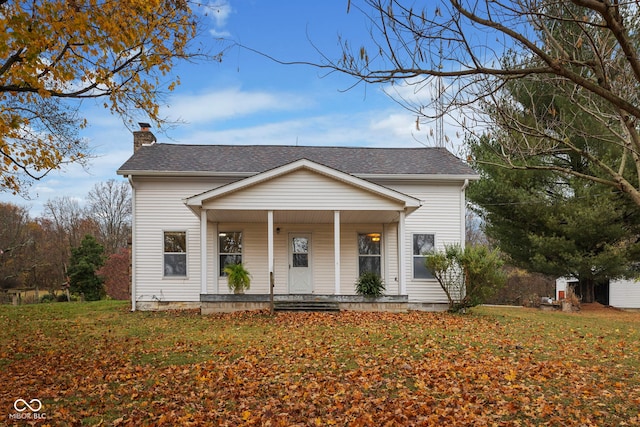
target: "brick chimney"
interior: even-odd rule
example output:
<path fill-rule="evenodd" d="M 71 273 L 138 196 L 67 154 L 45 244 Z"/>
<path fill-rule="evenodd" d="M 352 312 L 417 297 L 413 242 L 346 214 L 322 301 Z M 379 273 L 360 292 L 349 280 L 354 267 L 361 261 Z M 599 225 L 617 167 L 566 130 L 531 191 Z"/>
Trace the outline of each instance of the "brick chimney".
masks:
<path fill-rule="evenodd" d="M 150 145 L 154 144 L 157 140 L 154 134 L 150 130 L 150 124 L 145 122 L 139 122 L 140 130 L 133 132 L 134 153 L 138 151 L 141 146 L 145 145 Z"/>

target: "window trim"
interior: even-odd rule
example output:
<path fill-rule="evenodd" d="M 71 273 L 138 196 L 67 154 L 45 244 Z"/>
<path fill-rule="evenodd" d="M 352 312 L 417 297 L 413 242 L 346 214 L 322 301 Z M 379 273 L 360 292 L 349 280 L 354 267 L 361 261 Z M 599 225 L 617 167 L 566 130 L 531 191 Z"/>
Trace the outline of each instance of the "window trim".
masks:
<path fill-rule="evenodd" d="M 362 273 L 360 271 L 360 259 L 362 256 L 367 257 L 378 257 L 380 261 L 380 278 L 384 277 L 384 240 L 383 231 L 370 231 L 365 232 L 356 231 L 356 270 L 359 278 Z M 367 254 L 361 254 L 360 251 L 359 239 L 361 235 L 368 235 L 371 234 L 376 234 L 380 235 L 380 253 L 371 255 Z"/>
<path fill-rule="evenodd" d="M 163 279 L 183 279 L 188 278 L 189 270 L 188 266 L 189 256 L 188 244 L 189 240 L 189 234 L 188 230 L 184 229 L 181 230 L 177 229 L 162 229 L 162 275 Z M 166 272 L 166 264 L 165 257 L 167 254 L 180 255 L 184 255 L 185 269 L 185 274 L 172 274 L 168 275 Z M 166 234 L 168 233 L 183 233 L 185 237 L 185 252 L 165 252 Z"/>
<path fill-rule="evenodd" d="M 218 229 L 216 238 L 217 252 L 217 262 L 216 260 L 217 268 L 217 274 L 219 278 L 226 278 L 226 275 L 221 270 L 225 267 L 221 263 L 221 257 L 224 255 L 239 255 L 241 259 L 240 263 L 244 263 L 244 249 L 243 245 L 245 237 L 244 230 L 239 229 L 233 230 L 222 230 Z M 240 233 L 240 253 L 221 252 L 220 238 L 222 234 L 229 234 L 232 233 Z"/>
<path fill-rule="evenodd" d="M 410 243 L 411 247 L 411 280 L 416 281 L 427 281 L 436 280 L 430 272 L 431 277 L 416 277 L 415 266 L 415 259 L 420 258 L 424 259 L 426 257 L 423 255 L 416 255 L 414 252 L 414 239 L 416 235 L 433 235 L 433 247 L 435 250 L 436 244 L 436 233 L 432 232 L 411 232 L 411 239 Z"/>

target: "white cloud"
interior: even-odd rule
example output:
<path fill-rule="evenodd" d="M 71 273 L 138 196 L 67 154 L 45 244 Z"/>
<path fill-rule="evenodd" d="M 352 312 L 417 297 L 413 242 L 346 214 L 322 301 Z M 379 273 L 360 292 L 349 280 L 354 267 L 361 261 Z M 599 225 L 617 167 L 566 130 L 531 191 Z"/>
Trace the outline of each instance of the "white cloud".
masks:
<path fill-rule="evenodd" d="M 229 37 L 231 34 L 224 29 L 231 14 L 232 14 L 233 10 L 229 2 L 225 0 L 220 0 L 216 2 L 209 3 L 205 6 L 206 14 L 213 20 L 213 27 L 209 33 L 215 37 Z"/>
<path fill-rule="evenodd" d="M 180 143 L 197 144 L 246 144 L 275 145 L 338 146 L 376 146 L 385 147 L 416 146 L 420 145 L 413 136 L 417 133 L 411 126 L 411 119 L 409 113 L 403 115 L 402 111 L 394 110 L 378 110 L 348 114 L 330 114 L 311 116 L 251 126 L 216 131 L 212 130 L 195 130 L 187 134 L 179 140 Z"/>
<path fill-rule="evenodd" d="M 457 91 L 444 80 L 439 81 L 435 78 L 413 78 L 395 84 L 382 87 L 382 91 L 401 105 L 407 107 L 405 111 L 413 129 L 418 129 L 421 134 L 419 141 L 425 145 L 434 146 L 438 144 L 439 139 L 436 133 L 437 124 L 438 108 L 444 113 L 442 124 L 444 132 L 441 141 L 447 149 L 455 154 L 460 154 L 465 136 L 472 130 L 468 126 L 469 120 L 465 118 L 465 114 L 470 112 L 465 109 L 457 107 L 452 98 Z M 480 131 L 484 128 L 475 123 L 474 129 Z M 419 118 L 416 113 L 419 109 L 422 113 Z M 419 123 L 416 127 L 416 119 L 419 119 Z M 397 116 L 394 120 L 401 120 Z"/>
<path fill-rule="evenodd" d="M 384 131 L 402 137 L 406 136 L 408 132 L 417 131 L 415 124 L 415 119 L 409 111 L 403 111 L 391 113 L 384 117 L 379 118 L 375 121 L 371 121 L 371 127 L 373 130 Z"/>
<path fill-rule="evenodd" d="M 215 29 L 212 29 L 208 32 L 215 38 L 229 38 L 231 35 L 232 34 L 228 31 L 219 31 Z"/>
<path fill-rule="evenodd" d="M 295 110 L 303 107 L 309 103 L 305 98 L 294 94 L 258 91 L 243 91 L 238 88 L 229 88 L 224 90 L 194 95 L 176 96 L 170 101 L 170 105 L 163 109 L 162 114 L 169 116 L 173 120 L 182 120 L 192 124 L 242 117 L 262 112 Z"/>

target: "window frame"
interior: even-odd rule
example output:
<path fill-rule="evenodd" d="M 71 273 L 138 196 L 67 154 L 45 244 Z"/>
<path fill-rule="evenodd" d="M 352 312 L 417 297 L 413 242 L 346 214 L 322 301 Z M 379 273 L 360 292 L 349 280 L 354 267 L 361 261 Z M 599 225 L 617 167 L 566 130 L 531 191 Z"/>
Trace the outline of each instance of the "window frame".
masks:
<path fill-rule="evenodd" d="M 217 269 L 219 277 L 227 277 L 223 270 L 225 266 L 222 262 L 222 258 L 225 257 L 232 256 L 240 259 L 239 263 L 242 263 L 244 258 L 244 252 L 243 248 L 244 234 L 243 230 L 227 231 L 220 231 L 219 229 L 217 236 L 217 249 L 218 247 L 217 261 L 218 269 Z M 222 252 L 222 246 L 220 240 L 223 235 L 227 235 L 229 234 L 239 234 L 240 238 L 239 247 L 239 252 Z"/>
<path fill-rule="evenodd" d="M 162 274 L 164 279 L 184 278 L 188 277 L 188 230 L 167 229 L 162 231 Z M 167 251 L 167 234 L 180 234 L 184 235 L 184 251 Z M 184 258 L 184 273 L 177 272 L 179 273 L 168 274 L 167 269 L 167 256 Z M 174 268 L 175 264 L 170 267 Z"/>
<path fill-rule="evenodd" d="M 416 232 L 411 234 L 411 238 L 412 266 L 412 280 L 433 280 L 436 278 L 426 269 L 427 275 L 426 277 L 416 277 L 416 259 L 422 259 L 424 264 L 425 255 L 421 254 L 416 254 L 415 251 L 416 244 L 415 240 L 416 236 L 423 235 L 428 236 L 432 236 L 432 249 L 435 249 L 436 243 L 436 234 L 427 232 Z"/>
<path fill-rule="evenodd" d="M 379 258 L 379 272 L 374 272 L 383 278 L 383 233 L 379 231 L 370 231 L 368 232 L 358 232 L 356 237 L 357 255 L 357 264 L 358 278 L 364 273 L 361 269 L 361 258 Z M 360 244 L 360 240 L 361 236 L 367 237 L 371 235 L 378 235 L 380 239 L 378 243 L 378 254 L 362 254 L 360 251 L 361 247 Z"/>

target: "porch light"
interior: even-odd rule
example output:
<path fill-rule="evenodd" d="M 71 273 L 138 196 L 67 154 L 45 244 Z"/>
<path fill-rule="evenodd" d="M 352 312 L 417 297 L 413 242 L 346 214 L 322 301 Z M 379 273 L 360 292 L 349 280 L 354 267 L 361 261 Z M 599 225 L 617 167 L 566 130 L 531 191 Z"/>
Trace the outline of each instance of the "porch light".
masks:
<path fill-rule="evenodd" d="M 379 233 L 371 233 L 367 235 L 371 240 L 373 242 L 378 242 L 382 239 L 381 238 Z"/>

